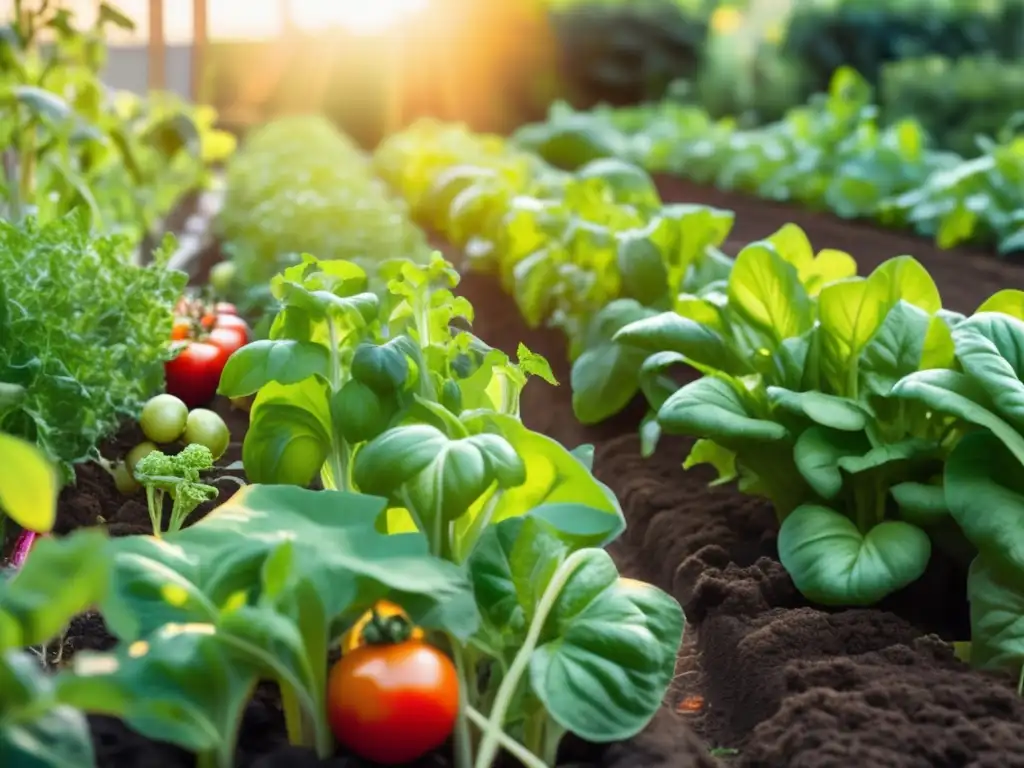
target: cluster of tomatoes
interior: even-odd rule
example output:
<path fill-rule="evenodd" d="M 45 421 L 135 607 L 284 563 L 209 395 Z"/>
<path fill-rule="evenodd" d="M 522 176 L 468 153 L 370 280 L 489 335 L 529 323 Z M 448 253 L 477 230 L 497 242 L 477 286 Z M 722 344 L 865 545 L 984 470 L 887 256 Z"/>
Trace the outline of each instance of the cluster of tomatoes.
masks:
<path fill-rule="evenodd" d="M 196 299 L 182 298 L 176 307 L 171 339 L 180 346 L 180 353 L 165 365 L 166 392 L 180 398 L 190 409 L 209 403 L 215 396 L 225 364 L 231 355 L 250 341 L 250 329 L 232 304 L 220 302 L 211 305 Z"/>

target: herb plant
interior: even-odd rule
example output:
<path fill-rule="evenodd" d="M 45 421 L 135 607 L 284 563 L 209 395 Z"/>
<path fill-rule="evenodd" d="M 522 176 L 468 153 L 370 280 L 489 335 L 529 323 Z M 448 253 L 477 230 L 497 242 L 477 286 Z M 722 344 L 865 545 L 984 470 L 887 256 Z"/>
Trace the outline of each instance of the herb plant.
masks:
<path fill-rule="evenodd" d="M 171 308 L 183 289 L 186 275 L 166 269 L 170 240 L 155 256 L 154 263 L 144 267 L 133 263 L 130 242 L 119 236 L 92 236 L 82 211 L 45 224 L 29 220 L 21 226 L 6 221 L 0 224 L 0 429 L 33 442 L 60 465 L 64 482 L 71 477 L 71 464 L 94 457 L 99 440 L 116 431 L 124 417 L 136 417 L 145 400 L 163 386 L 163 364 L 170 355 Z"/>
<path fill-rule="evenodd" d="M 160 537 L 165 496 L 170 493 L 173 503 L 167 530 L 172 533 L 180 530 L 188 516 L 201 504 L 217 497 L 218 490 L 213 486 L 200 481 L 200 473 L 213 468 L 213 457 L 208 447 L 193 442 L 176 455 L 166 455 L 159 451 L 150 452 L 135 465 L 134 474 L 136 481 L 145 487 L 149 512 L 155 537 Z"/>

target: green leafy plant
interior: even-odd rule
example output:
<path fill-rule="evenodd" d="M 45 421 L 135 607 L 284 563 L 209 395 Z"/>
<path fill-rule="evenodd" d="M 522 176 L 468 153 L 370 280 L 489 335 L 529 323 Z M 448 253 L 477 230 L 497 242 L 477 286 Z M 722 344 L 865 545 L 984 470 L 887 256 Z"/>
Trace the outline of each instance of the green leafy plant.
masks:
<path fill-rule="evenodd" d="M 1021 468 L 1024 464 L 1024 413 L 1021 409 L 1024 374 L 1024 292 L 1004 289 L 982 304 L 974 315 L 957 323 L 951 333 L 958 365 L 956 369 L 915 372 L 901 380 L 893 390 L 892 397 L 943 413 L 965 425 L 964 435 L 953 447 L 940 478 L 927 486 L 913 488 L 913 495 L 927 504 L 929 515 L 938 522 L 951 517 L 975 550 L 968 577 L 971 624 L 971 662 L 983 666 L 1024 669 L 1024 654 L 1019 627 L 1024 583 L 1024 563 L 1020 551 L 1019 522 L 1024 503 Z"/>
<path fill-rule="evenodd" d="M 45 224 L 27 220 L 23 226 L 0 221 L 0 418 L 0 429 L 38 445 L 48 457 L 60 465 L 63 482 L 71 478 L 71 464 L 94 457 L 99 440 L 117 430 L 123 418 L 136 416 L 144 401 L 162 387 L 164 363 L 171 354 L 169 342 L 173 308 L 187 277 L 166 267 L 170 241 L 155 255 L 153 264 L 143 267 L 134 263 L 129 242 L 120 236 L 92 236 L 85 215 L 80 211 Z"/>
<path fill-rule="evenodd" d="M 146 98 L 110 94 L 99 77 L 106 63 L 105 35 L 108 26 L 132 30 L 135 24 L 111 3 L 103 2 L 92 28 L 80 28 L 72 12 L 59 3 L 17 1 L 13 18 L 0 42 L 0 60 L 4 64 L 0 82 L 0 139 L 5 147 L 3 173 L 5 184 L 0 193 L 13 220 L 30 213 L 45 221 L 61 217 L 77 207 L 86 211 L 95 228 L 123 233 L 137 245 L 186 193 L 209 183 L 208 164 L 224 159 L 234 149 L 234 138 L 213 128 L 214 111 L 194 108 L 173 96 L 160 94 Z"/>
<path fill-rule="evenodd" d="M 672 678 L 684 618 L 677 602 L 649 585 L 622 579 L 602 547 L 622 531 L 621 518 L 578 503 L 549 503 L 487 528 L 464 567 L 433 556 L 423 533 L 383 534 L 376 528 L 386 500 L 338 491 L 312 491 L 286 486 L 250 486 L 190 528 L 157 539 L 132 536 L 110 542 L 112 585 L 101 606 L 107 623 L 123 643 L 112 653 L 76 655 L 74 670 L 57 678 L 60 698 L 85 710 L 120 716 L 142 733 L 197 752 L 199 766 L 233 765 L 234 738 L 244 705 L 259 679 L 275 680 L 281 689 L 290 740 L 326 756 L 334 749 L 326 722 L 326 659 L 328 648 L 368 607 L 385 598 L 402 606 L 411 618 L 455 656 L 463 697 L 455 747 L 458 766 L 491 766 L 500 745 L 532 767 L 551 763 L 563 733 L 573 732 L 598 742 L 625 738 L 639 731 L 656 711 Z M 624 675 L 632 694 L 625 700 L 618 693 Z M 470 724 L 482 732 L 471 738 Z"/>
<path fill-rule="evenodd" d="M 5 765 L 29 765 L 44 768 L 91 768 L 94 764 L 93 748 L 85 717 L 61 698 L 59 686 L 23 648 L 46 643 L 61 634 L 75 614 L 92 606 L 104 597 L 108 584 L 109 564 L 106 558 L 106 539 L 100 531 L 84 531 L 62 540 L 44 539 L 33 548 L 32 557 L 13 575 L 0 575 L 0 760 Z"/>
<path fill-rule="evenodd" d="M 867 277 L 853 277 L 855 265 L 847 254 L 828 250 L 815 254 L 802 230 L 790 224 L 766 240 L 746 246 L 740 253 L 726 284 L 679 298 L 674 311 L 639 320 L 619 330 L 616 339 L 650 354 L 641 366 L 641 385 L 652 407 L 648 439 L 652 444 L 661 432 L 699 437 L 684 467 L 707 462 L 717 468 L 722 482 L 738 478 L 741 490 L 772 500 L 781 524 L 778 554 L 800 590 L 811 599 L 827 604 L 868 605 L 920 577 L 929 561 L 931 544 L 914 503 L 904 494 L 939 473 L 958 433 L 956 421 L 917 404 L 887 398 L 891 388 L 905 375 L 921 370 L 949 368 L 954 360 L 950 328 L 956 317 L 943 311 L 936 287 L 924 268 L 910 257 L 891 258 Z M 665 372 L 678 363 L 692 367 L 706 375 L 679 388 Z"/>
<path fill-rule="evenodd" d="M 327 488 L 353 489 L 352 463 L 361 446 L 406 419 L 443 426 L 459 423 L 456 417 L 463 409 L 489 408 L 518 416 L 519 395 L 529 373 L 552 378 L 546 362 L 521 347 L 519 365 L 512 364 L 506 355 L 481 343 L 468 332 L 452 329 L 452 320 L 472 320 L 472 306 L 452 293 L 458 274 L 437 254 L 428 267 L 395 260 L 380 273 L 391 277 L 385 295 L 368 292 L 368 276 L 357 264 L 343 261 L 321 261 L 309 256 L 274 279 L 273 290 L 283 306 L 267 340 L 245 346 L 230 358 L 221 379 L 221 393 L 233 398 L 257 393 L 251 411 L 251 422 L 243 446 L 243 460 L 249 477 L 256 482 L 284 482 L 307 486 L 318 474 Z"/>
<path fill-rule="evenodd" d="M 374 165 L 406 196 L 415 215 L 464 249 L 469 267 L 495 272 L 531 327 L 545 324 L 561 328 L 568 336 L 573 367 L 574 410 L 585 423 L 599 422 L 622 409 L 637 392 L 635 356 L 611 342 L 611 335 L 628 320 L 671 305 L 671 297 L 687 284 L 710 282 L 728 273 L 730 260 L 717 250 L 731 230 L 732 213 L 700 205 L 662 205 L 650 176 L 635 166 L 613 159 L 594 160 L 572 174 L 561 172 L 492 136 L 474 136 L 461 129 L 425 121 L 388 140 L 377 152 Z"/>

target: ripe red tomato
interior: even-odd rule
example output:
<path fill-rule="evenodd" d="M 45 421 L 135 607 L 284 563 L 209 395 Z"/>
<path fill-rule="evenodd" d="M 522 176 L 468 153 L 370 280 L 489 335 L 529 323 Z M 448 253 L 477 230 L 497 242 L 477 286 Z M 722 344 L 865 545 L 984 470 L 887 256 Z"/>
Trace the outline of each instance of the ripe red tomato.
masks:
<path fill-rule="evenodd" d="M 410 762 L 439 747 L 448 739 L 455 725 L 459 704 L 459 691 L 457 673 L 451 660 L 439 650 L 421 641 L 411 640 L 394 644 L 366 645 L 355 649 L 341 658 L 332 668 L 328 683 L 328 718 L 332 729 L 339 742 L 363 758 L 385 765 L 397 765 Z"/>
<path fill-rule="evenodd" d="M 231 314 L 205 314 L 197 324 L 192 317 L 178 317 L 172 328 L 172 340 L 187 342 L 180 354 L 165 365 L 166 391 L 180 398 L 190 409 L 210 403 L 216 394 L 222 372 L 229 356 L 249 342 L 249 328 L 243 319 Z"/>
<path fill-rule="evenodd" d="M 165 364 L 166 391 L 182 400 L 190 409 L 204 405 L 210 402 L 216 394 L 221 374 L 230 354 L 214 343 L 189 341 L 178 356 Z"/>

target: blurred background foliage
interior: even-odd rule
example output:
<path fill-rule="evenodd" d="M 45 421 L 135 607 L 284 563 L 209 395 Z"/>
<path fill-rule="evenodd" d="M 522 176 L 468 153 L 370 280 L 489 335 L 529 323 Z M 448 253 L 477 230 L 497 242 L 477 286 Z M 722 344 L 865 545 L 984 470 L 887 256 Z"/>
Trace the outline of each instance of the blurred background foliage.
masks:
<path fill-rule="evenodd" d="M 511 133 L 520 125 L 543 117 L 551 101 L 564 100 L 576 107 L 636 104 L 668 98 L 704 107 L 712 117 L 734 116 L 745 127 L 771 122 L 826 87 L 836 68 L 854 67 L 878 93 L 884 122 L 913 114 L 927 128 L 937 146 L 970 155 L 976 152 L 975 134 L 996 134 L 1024 105 L 1024 0 L 486 0 L 430 0 L 425 12 L 378 36 L 356 35 L 334 29 L 313 34 L 293 29 L 273 41 L 212 41 L 199 100 L 217 105 L 225 121 L 241 128 L 280 114 L 321 110 L 365 146 L 424 115 L 465 122 L 477 130 Z"/>

